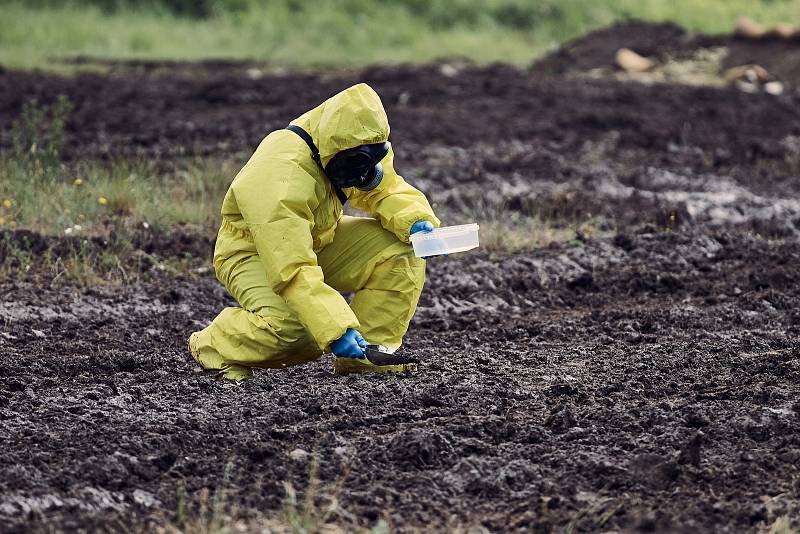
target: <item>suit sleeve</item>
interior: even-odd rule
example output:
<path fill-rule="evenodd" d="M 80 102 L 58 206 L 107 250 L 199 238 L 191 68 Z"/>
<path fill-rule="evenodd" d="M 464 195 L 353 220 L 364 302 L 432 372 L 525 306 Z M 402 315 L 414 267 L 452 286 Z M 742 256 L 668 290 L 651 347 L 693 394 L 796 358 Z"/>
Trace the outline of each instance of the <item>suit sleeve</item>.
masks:
<path fill-rule="evenodd" d="M 350 188 L 345 190 L 353 207 L 363 210 L 378 219 L 382 226 L 393 233 L 402 241 L 408 243 L 410 228 L 414 222 L 421 220 L 428 220 L 437 228 L 440 224 L 424 194 L 406 182 L 395 170 L 393 165 L 394 153 L 390 146 L 389 154 L 381 161 L 384 169 L 384 176 L 380 184 L 372 191 L 362 191 L 355 188 Z"/>
<path fill-rule="evenodd" d="M 340 338 L 348 328 L 359 328 L 359 322 L 343 297 L 334 289 L 326 284 L 313 247 L 312 231 L 314 224 L 313 210 L 318 206 L 315 180 L 298 166 L 281 162 L 271 165 L 267 162 L 249 164 L 239 175 L 232 186 L 239 209 L 251 233 L 272 290 L 282 297 L 323 351 L 328 350 L 331 342 Z"/>

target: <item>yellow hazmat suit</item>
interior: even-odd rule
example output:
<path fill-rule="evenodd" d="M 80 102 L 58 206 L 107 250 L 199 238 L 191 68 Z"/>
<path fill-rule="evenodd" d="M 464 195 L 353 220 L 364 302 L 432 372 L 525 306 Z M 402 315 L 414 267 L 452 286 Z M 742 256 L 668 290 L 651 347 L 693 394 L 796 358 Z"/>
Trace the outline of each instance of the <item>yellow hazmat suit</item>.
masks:
<path fill-rule="evenodd" d="M 422 219 L 440 225 L 423 193 L 406 183 L 394 170 L 392 149 L 382 161 L 385 176 L 375 190 L 344 189 L 350 203 L 375 218 L 344 216 L 341 204 L 323 171 L 312 159 L 310 149 L 298 135 L 286 129 L 270 133 L 235 178 L 223 201 L 222 218 L 214 253 L 215 274 L 241 306 L 225 308 L 208 327 L 190 336 L 190 352 L 205 369 L 219 369 L 224 377 L 237 380 L 252 377 L 252 367 L 279 368 L 316 359 L 350 328 L 356 328 L 369 343 L 399 348 L 415 309 L 424 283 L 425 261 L 414 256 L 408 234 L 413 223 Z M 339 151 L 389 140 L 388 118 L 376 92 L 364 83 L 345 90 L 291 122 L 309 133 L 320 152 L 323 166 Z M 356 293 L 349 305 L 339 292 Z"/>

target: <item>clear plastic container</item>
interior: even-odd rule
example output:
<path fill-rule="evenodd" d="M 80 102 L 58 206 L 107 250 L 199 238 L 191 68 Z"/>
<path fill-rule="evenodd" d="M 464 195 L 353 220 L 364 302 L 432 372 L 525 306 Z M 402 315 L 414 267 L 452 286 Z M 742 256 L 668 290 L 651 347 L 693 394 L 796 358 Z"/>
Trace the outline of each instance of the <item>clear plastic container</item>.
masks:
<path fill-rule="evenodd" d="M 462 252 L 479 247 L 478 233 L 479 229 L 479 224 L 469 224 L 438 228 L 426 233 L 420 232 L 411 235 L 410 239 L 417 257 L 424 257 Z"/>

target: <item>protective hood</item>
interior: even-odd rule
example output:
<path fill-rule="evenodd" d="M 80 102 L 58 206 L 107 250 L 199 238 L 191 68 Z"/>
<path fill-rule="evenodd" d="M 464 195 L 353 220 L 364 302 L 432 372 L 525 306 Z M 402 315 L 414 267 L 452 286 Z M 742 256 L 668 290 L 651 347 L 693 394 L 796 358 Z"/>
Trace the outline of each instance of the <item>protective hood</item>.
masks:
<path fill-rule="evenodd" d="M 379 96 L 369 85 L 362 83 L 346 89 L 328 99 L 323 103 L 294 120 L 290 123 L 299 126 L 310 134 L 320 153 L 322 165 L 326 166 L 332 157 L 341 151 L 364 145 L 386 142 L 389 136 L 389 126 L 387 116 Z"/>

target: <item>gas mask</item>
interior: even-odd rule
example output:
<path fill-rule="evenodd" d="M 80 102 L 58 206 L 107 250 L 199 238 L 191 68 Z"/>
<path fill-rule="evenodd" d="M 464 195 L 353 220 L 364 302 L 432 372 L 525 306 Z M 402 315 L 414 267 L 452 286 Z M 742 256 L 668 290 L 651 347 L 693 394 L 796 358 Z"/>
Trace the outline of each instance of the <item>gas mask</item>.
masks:
<path fill-rule="evenodd" d="M 383 168 L 380 162 L 389 152 L 389 144 L 384 142 L 360 146 L 339 152 L 331 159 L 324 169 L 325 174 L 334 185 L 340 188 L 356 187 L 360 190 L 367 191 L 374 189 L 381 182 L 383 175 Z"/>

